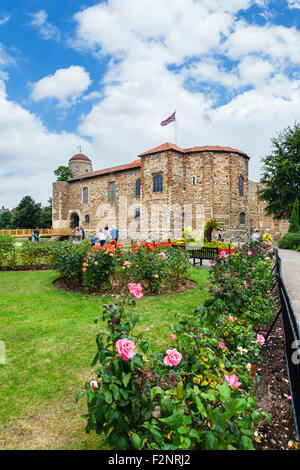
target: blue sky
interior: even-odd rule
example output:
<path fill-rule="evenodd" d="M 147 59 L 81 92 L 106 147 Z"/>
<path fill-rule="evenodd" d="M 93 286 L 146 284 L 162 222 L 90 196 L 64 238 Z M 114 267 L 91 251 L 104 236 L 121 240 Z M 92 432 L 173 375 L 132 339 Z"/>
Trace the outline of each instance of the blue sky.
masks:
<path fill-rule="evenodd" d="M 177 110 L 177 144 L 183 147 L 202 145 L 223 145 L 241 149 L 250 155 L 250 178 L 258 181 L 261 170 L 260 159 L 270 151 L 270 138 L 284 128 L 300 120 L 300 0 L 159 0 L 109 0 L 105 1 L 87 0 L 83 3 L 75 0 L 2 0 L 0 7 L 0 204 L 10 208 L 15 206 L 23 196 L 30 194 L 37 201 L 45 203 L 51 194 L 51 184 L 54 179 L 53 171 L 61 164 L 66 164 L 79 145 L 92 160 L 95 170 L 134 160 L 139 153 L 167 141 L 175 142 L 174 124 L 162 128 L 160 122 Z"/>

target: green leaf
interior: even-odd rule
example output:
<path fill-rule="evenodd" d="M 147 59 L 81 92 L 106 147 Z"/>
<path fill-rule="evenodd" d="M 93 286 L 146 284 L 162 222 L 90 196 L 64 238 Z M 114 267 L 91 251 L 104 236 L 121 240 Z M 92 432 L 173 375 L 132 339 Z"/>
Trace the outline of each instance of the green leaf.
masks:
<path fill-rule="evenodd" d="M 236 415 L 240 414 L 247 409 L 247 400 L 245 399 L 233 399 L 229 406 L 229 412 L 234 415 Z"/>
<path fill-rule="evenodd" d="M 132 436 L 133 446 L 134 444 L 135 449 L 140 450 L 142 446 L 142 441 L 140 437 L 135 433 L 133 433 Z"/>
<path fill-rule="evenodd" d="M 254 450 L 253 444 L 251 439 L 248 437 L 244 435 L 241 437 L 241 441 L 242 449 L 245 450 Z"/>
<path fill-rule="evenodd" d="M 219 390 L 220 398 L 222 402 L 226 402 L 230 397 L 231 395 L 231 391 L 230 387 L 228 383 L 225 383 L 219 387 Z"/>
<path fill-rule="evenodd" d="M 207 417 L 207 413 L 205 408 L 199 397 L 196 397 L 196 402 L 197 408 L 201 415 L 202 416 L 205 418 Z"/>
<path fill-rule="evenodd" d="M 76 397 L 76 402 L 77 402 L 85 396 L 85 392 L 79 392 Z"/>
<path fill-rule="evenodd" d="M 153 387 L 151 391 L 151 401 L 153 401 L 154 397 L 158 394 L 163 394 L 163 390 L 160 387 L 156 386 L 157 387 Z"/>
<path fill-rule="evenodd" d="M 124 375 L 122 381 L 123 379 L 123 383 L 125 387 L 126 389 L 127 387 L 131 377 L 131 372 L 128 372 L 130 373 Z"/>
<path fill-rule="evenodd" d="M 178 383 L 176 391 L 177 395 L 177 398 L 180 400 L 182 400 L 184 396 L 184 386 L 182 381 Z"/>
<path fill-rule="evenodd" d="M 109 390 L 105 390 L 103 393 L 104 397 L 106 403 L 111 404 L 113 400 L 113 398 L 112 394 Z"/>

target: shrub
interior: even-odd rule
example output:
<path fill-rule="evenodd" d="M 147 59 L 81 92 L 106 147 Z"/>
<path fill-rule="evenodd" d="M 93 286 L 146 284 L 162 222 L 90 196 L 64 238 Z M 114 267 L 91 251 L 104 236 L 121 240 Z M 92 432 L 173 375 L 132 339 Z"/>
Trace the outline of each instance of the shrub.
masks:
<path fill-rule="evenodd" d="M 22 242 L 21 253 L 21 263 L 25 266 L 38 266 L 44 264 L 48 265 L 50 262 L 51 252 L 53 242 L 44 240 L 40 240 L 38 243 L 27 240 Z"/>
<path fill-rule="evenodd" d="M 297 250 L 300 246 L 300 232 L 297 232 L 293 233 L 287 233 L 279 240 L 278 244 L 279 248 L 284 249 L 292 249 Z"/>
<path fill-rule="evenodd" d="M 254 333 L 253 327 L 257 320 L 264 324 L 265 317 L 249 315 L 247 303 L 252 302 L 253 285 L 239 291 L 240 284 L 249 283 L 249 268 L 257 283 L 258 309 L 272 279 L 270 258 L 273 252 L 259 247 L 253 253 L 246 245 L 231 256 L 221 255 L 212 273 L 212 281 L 216 292 L 206 303 L 204 307 L 196 307 L 193 314 L 178 314 L 175 322 L 170 328 L 170 337 L 166 342 L 165 351 L 154 351 L 153 344 L 147 337 L 147 332 L 136 333 L 135 328 L 138 317 L 128 311 L 131 305 L 126 306 L 126 300 L 110 305 L 104 305 L 100 320 L 107 322 L 107 327 L 98 333 L 96 340 L 98 349 L 91 366 L 99 364 L 93 379 L 85 383 L 85 392 L 78 393 L 77 400 L 86 395 L 88 404 L 86 432 L 93 430 L 105 436 L 103 448 L 144 450 L 151 449 L 173 450 L 182 449 L 253 449 L 252 438 L 255 428 L 264 417 L 270 422 L 269 414 L 256 410 L 254 371 L 253 363 L 260 357 L 260 350 L 265 338 Z M 236 268 L 234 286 L 240 301 L 237 307 L 234 297 L 228 297 L 221 286 L 227 279 L 226 273 Z"/>
<path fill-rule="evenodd" d="M 0 234 L 0 266 L 7 266 L 14 267 L 17 262 L 17 253 L 15 245 L 15 238 L 8 234 Z"/>
<path fill-rule="evenodd" d="M 52 246 L 51 253 L 51 259 L 50 263 L 52 268 L 58 270 L 61 276 L 68 285 L 81 285 L 83 280 L 83 273 L 82 269 L 85 258 L 91 248 L 89 241 L 84 241 L 78 244 L 74 244 L 67 241 L 57 242 Z"/>
<path fill-rule="evenodd" d="M 91 248 L 88 253 L 84 258 L 84 261 L 82 265 L 83 277 L 83 283 L 87 291 L 91 291 L 100 287 L 105 283 L 109 281 L 115 267 L 115 260 L 117 253 L 115 244 L 109 243 L 102 247 L 96 248 Z"/>

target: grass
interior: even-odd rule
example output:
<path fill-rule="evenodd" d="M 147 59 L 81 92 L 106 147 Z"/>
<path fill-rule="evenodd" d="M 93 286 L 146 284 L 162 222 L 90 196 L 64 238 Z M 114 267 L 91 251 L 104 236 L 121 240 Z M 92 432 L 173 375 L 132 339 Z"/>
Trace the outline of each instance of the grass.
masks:
<path fill-rule="evenodd" d="M 0 449 L 96 449 L 99 438 L 95 434 L 87 435 L 85 431 L 85 422 L 79 416 L 87 410 L 84 400 L 75 405 L 74 399 L 86 380 L 92 377 L 91 361 L 96 351 L 95 337 L 101 326 L 92 322 L 100 313 L 99 307 L 110 299 L 72 293 L 57 290 L 51 283 L 59 276 L 56 271 L 29 271 L 25 272 L 0 272 L 0 339 L 6 343 L 6 365 L 0 365 Z M 197 282 L 197 287 L 186 293 L 165 296 L 145 297 L 139 300 L 135 309 L 141 316 L 139 328 L 151 327 L 151 335 L 157 346 L 168 347 L 169 326 L 178 312 L 192 312 L 196 305 L 202 305 L 206 295 L 206 290 L 200 287 L 208 282 L 208 270 L 204 268 L 191 268 L 189 277 Z"/>

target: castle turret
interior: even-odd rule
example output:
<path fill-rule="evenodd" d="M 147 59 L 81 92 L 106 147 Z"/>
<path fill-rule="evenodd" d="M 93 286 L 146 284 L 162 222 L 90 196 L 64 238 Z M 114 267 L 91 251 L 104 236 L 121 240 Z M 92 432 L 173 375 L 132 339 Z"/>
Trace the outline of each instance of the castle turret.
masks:
<path fill-rule="evenodd" d="M 92 172 L 93 170 L 91 160 L 85 155 L 80 153 L 75 155 L 69 160 L 69 168 L 72 172 L 74 177 L 77 176 L 88 173 Z"/>

